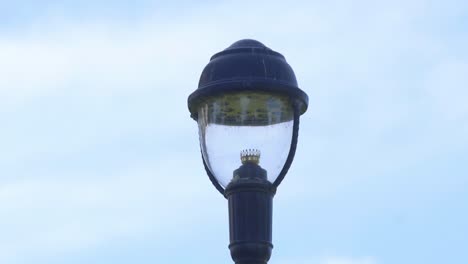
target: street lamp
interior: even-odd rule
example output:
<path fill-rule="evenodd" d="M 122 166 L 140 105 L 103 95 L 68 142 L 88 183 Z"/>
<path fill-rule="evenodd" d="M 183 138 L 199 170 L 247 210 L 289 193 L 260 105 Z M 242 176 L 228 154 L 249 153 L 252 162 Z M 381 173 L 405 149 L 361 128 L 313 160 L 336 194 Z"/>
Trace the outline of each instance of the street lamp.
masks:
<path fill-rule="evenodd" d="M 236 42 L 226 49 L 212 56 L 210 61 L 201 74 L 198 89 L 188 97 L 188 106 L 192 118 L 198 122 L 200 145 L 204 167 L 211 181 L 218 191 L 228 199 L 230 231 L 230 249 L 232 257 L 236 264 L 266 264 L 271 255 L 272 246 L 272 199 L 278 186 L 286 174 L 293 160 L 297 144 L 299 125 L 299 116 L 306 111 L 308 104 L 308 97 L 298 86 L 294 72 L 281 54 L 272 50 L 256 40 L 245 39 Z"/>

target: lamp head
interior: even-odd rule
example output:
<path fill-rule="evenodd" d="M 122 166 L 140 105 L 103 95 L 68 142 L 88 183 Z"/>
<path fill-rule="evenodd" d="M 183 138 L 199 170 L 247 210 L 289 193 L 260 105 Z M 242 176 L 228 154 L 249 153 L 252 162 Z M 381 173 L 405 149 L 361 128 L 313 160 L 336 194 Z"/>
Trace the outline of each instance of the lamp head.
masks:
<path fill-rule="evenodd" d="M 238 166 L 238 154 L 241 150 L 241 160 L 243 164 L 251 163 L 260 164 L 260 150 L 262 154 L 262 167 L 266 172 L 267 180 L 277 186 L 285 175 L 293 159 L 297 141 L 299 117 L 306 111 L 308 104 L 308 96 L 298 87 L 295 75 L 292 69 L 281 54 L 267 47 L 256 40 L 246 39 L 236 42 L 224 50 L 212 56 L 201 75 L 198 87 L 188 98 L 188 107 L 192 118 L 198 122 L 201 151 L 205 167 L 210 178 L 221 194 L 233 178 L 232 173 Z"/>

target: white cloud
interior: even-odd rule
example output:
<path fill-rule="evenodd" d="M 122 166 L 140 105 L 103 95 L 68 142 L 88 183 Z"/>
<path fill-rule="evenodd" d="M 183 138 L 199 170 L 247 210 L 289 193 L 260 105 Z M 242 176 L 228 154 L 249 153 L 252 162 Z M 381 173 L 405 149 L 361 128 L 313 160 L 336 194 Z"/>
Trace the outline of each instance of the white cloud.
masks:
<path fill-rule="evenodd" d="M 323 257 L 319 258 L 317 257 L 303 258 L 283 259 L 275 261 L 274 259 L 270 261 L 273 264 L 285 264 L 289 263 L 302 264 L 376 264 L 378 263 L 374 257 L 367 256 L 363 257 L 344 257 L 332 256 Z"/>
<path fill-rule="evenodd" d="M 184 160 L 184 167 L 179 167 L 181 156 L 160 158 L 153 164 L 135 164 L 130 168 L 115 175 L 95 175 L 94 179 L 87 175 L 74 174 L 70 172 L 60 175 L 50 175 L 46 177 L 28 178 L 0 185 L 0 226 L 2 226 L 2 235 L 0 239 L 0 263 L 10 263 L 17 258 L 28 258 L 59 255 L 95 247 L 116 239 L 132 239 L 144 235 L 165 237 L 166 242 L 171 237 L 182 233 L 186 236 L 192 232 L 191 228 L 180 228 L 186 221 L 186 217 L 190 217 L 190 224 L 210 223 L 212 218 L 210 209 L 192 205 L 205 203 L 214 196 L 223 200 L 210 185 L 203 175 L 203 171 L 194 169 L 200 167 L 197 159 Z M 190 175 L 178 180 L 177 175 Z"/>
<path fill-rule="evenodd" d="M 428 89 L 430 100 L 438 114 L 446 121 L 453 122 L 461 122 L 466 123 L 468 119 L 468 105 L 466 102 L 466 98 L 468 98 L 468 91 L 465 86 L 468 82 L 468 60 L 449 60 L 447 61 L 443 61 L 435 65 L 432 70 L 428 73 L 427 80 L 425 84 Z"/>
<path fill-rule="evenodd" d="M 374 258 L 370 257 L 353 258 L 351 257 L 327 257 L 320 261 L 320 264 L 377 264 L 377 263 Z"/>

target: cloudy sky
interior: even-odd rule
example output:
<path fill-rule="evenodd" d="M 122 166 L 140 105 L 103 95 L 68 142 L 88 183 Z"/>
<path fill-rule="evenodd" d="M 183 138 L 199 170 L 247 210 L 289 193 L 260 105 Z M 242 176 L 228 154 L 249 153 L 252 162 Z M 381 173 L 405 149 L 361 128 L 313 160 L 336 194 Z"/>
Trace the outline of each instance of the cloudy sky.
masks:
<path fill-rule="evenodd" d="M 197 86 L 199 75 L 211 56 L 239 39 L 253 38 L 282 53 L 295 71 L 301 88 L 309 94 L 310 108 L 301 120 L 300 139 L 295 161 L 274 198 L 274 249 L 270 264 L 351 264 L 468 263 L 468 3 L 464 1 L 231 1 L 54 1 L 0 1 L 0 264 L 117 263 L 229 263 L 227 203 L 206 177 L 200 158 L 196 123 L 190 119 L 185 99 Z"/>

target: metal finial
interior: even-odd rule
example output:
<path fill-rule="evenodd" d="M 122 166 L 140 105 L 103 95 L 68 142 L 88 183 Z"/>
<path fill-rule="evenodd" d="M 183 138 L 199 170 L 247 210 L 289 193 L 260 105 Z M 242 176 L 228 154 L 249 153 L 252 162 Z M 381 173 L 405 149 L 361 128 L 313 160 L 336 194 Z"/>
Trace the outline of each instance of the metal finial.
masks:
<path fill-rule="evenodd" d="M 261 153 L 260 150 L 254 149 L 244 149 L 246 150 L 242 150 L 240 154 L 242 164 L 249 162 L 257 164 L 259 164 L 260 157 Z"/>

